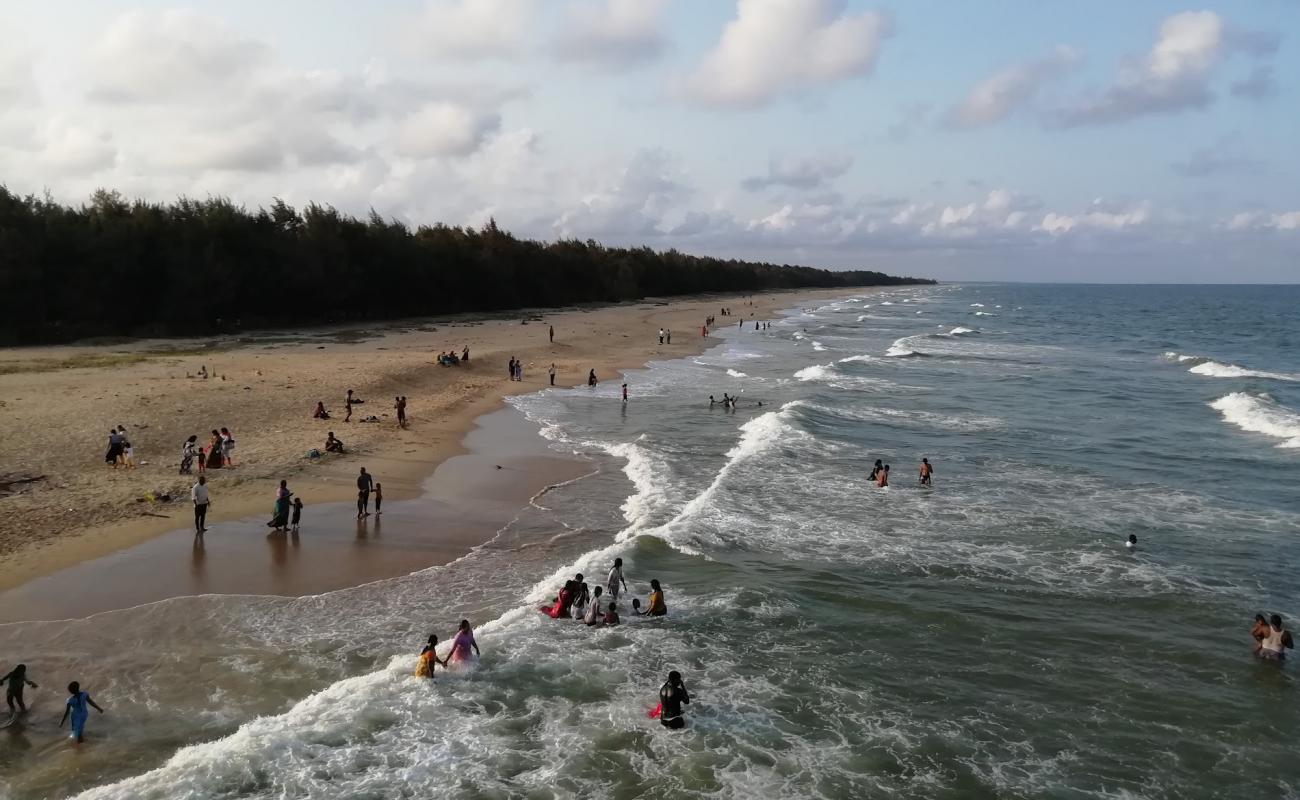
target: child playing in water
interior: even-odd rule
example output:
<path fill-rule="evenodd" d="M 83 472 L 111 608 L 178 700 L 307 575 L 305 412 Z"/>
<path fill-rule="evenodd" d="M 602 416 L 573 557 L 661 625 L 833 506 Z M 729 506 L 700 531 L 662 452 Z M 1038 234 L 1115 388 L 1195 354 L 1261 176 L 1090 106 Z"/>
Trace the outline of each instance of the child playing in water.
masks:
<path fill-rule="evenodd" d="M 604 624 L 609 625 L 616 625 L 620 624 L 620 619 L 617 613 L 617 603 L 611 603 L 604 616 Z"/>
<path fill-rule="evenodd" d="M 74 681 L 67 686 L 70 696 L 67 702 L 63 716 L 59 724 L 60 730 L 71 714 L 71 724 L 72 738 L 79 744 L 84 742 L 84 727 L 89 715 L 89 707 L 93 707 L 102 714 L 104 710 L 94 702 L 88 693 L 81 690 L 78 682 Z"/>
<path fill-rule="evenodd" d="M 19 664 L 9 673 L 0 679 L 0 682 L 6 683 L 6 696 L 7 704 L 11 714 L 26 713 L 27 709 L 23 697 L 25 687 L 38 688 L 38 685 L 26 677 L 26 664 Z"/>
<path fill-rule="evenodd" d="M 295 497 L 292 506 L 293 506 L 291 522 L 292 527 L 291 532 L 296 535 L 299 531 L 300 522 L 303 506 L 303 501 L 299 498 Z"/>

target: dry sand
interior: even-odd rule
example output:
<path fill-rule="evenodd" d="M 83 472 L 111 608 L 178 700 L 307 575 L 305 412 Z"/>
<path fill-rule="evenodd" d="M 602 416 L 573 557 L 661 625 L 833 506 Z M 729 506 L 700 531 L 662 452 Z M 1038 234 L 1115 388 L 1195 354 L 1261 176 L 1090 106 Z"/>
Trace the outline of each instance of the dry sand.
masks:
<path fill-rule="evenodd" d="M 726 304 L 737 316 L 717 318 L 720 326 L 733 325 L 740 319 L 770 319 L 776 310 L 845 294 L 847 290 L 765 293 L 752 298 L 713 296 L 584 309 L 520 311 L 507 318 L 448 317 L 369 326 L 255 334 L 199 340 L 145 340 L 124 345 L 0 349 L 0 590 L 193 524 L 188 491 L 195 477 L 178 475 L 180 444 L 193 433 L 205 443 L 212 428 L 229 427 L 237 442 L 234 468 L 207 472 L 213 501 L 209 524 L 267 514 L 276 482 L 284 478 L 313 505 L 354 499 L 354 479 L 360 464 L 382 477 L 386 502 L 415 497 L 439 463 L 462 452 L 462 442 L 476 418 L 498 407 L 505 395 L 535 391 L 546 384 L 549 364 L 556 364 L 558 385 L 582 384 L 593 367 L 602 381 L 619 380 L 618 370 L 642 366 L 648 359 L 681 357 L 701 351 L 711 343 L 699 334 L 703 320 Z M 103 463 L 109 427 L 126 426 L 138 467 L 114 470 Z M 321 448 L 330 429 L 347 444 L 347 454 L 308 459 L 307 450 Z M 456 368 L 436 365 L 438 352 L 469 346 L 471 361 Z M 409 428 L 398 429 L 392 405 L 396 394 L 408 397 Z M 366 401 L 345 424 L 343 398 L 348 387 Z M 524 381 L 507 381 L 506 363 L 513 354 L 524 362 Z M 311 417 L 318 399 L 334 417 L 326 422 Z M 672 345 L 658 345 L 659 327 L 673 330 Z M 360 422 L 368 414 L 380 417 L 379 423 Z M 555 343 L 548 342 L 548 328 L 554 325 Z M 211 377 L 196 378 L 203 365 Z"/>

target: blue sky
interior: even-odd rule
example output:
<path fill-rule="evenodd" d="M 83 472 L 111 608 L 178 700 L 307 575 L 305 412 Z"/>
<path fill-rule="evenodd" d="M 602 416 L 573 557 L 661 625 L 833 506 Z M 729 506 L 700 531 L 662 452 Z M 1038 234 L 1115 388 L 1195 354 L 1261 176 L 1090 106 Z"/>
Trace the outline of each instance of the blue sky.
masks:
<path fill-rule="evenodd" d="M 116 4 L 69 0 L 0 9 L 0 180 L 18 192 L 48 191 L 74 203 L 101 185 L 151 199 L 221 194 L 255 207 L 277 196 L 298 204 L 313 200 L 423 223 L 481 224 L 489 216 L 520 234 L 545 238 L 567 236 L 723 255 L 964 279 L 1296 282 L 1300 277 L 1300 110 L 1294 76 L 1300 75 L 1300 5 L 1293 0 L 1191 6 L 1177 3 L 901 2 L 890 5 L 832 0 L 413 0 L 365 4 L 329 1 Z"/>

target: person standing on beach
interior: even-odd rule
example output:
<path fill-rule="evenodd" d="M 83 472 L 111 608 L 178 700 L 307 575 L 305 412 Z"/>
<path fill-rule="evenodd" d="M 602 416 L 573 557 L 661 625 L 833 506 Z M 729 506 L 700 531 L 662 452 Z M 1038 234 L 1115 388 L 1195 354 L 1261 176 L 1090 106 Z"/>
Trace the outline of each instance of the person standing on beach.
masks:
<path fill-rule="evenodd" d="M 346 413 L 344 422 L 349 422 L 353 411 L 353 390 L 348 388 L 345 400 L 345 407 Z"/>
<path fill-rule="evenodd" d="M 24 699 L 24 693 L 25 687 L 39 688 L 37 684 L 27 678 L 26 664 L 18 664 L 12 671 L 0 679 L 0 683 L 6 683 L 6 701 L 11 714 L 14 715 L 27 712 Z"/>
<path fill-rule="evenodd" d="M 292 504 L 291 533 L 296 536 L 299 533 L 302 510 L 304 505 L 300 498 L 295 497 Z"/>
<path fill-rule="evenodd" d="M 550 343 L 554 343 L 554 335 L 555 333 L 553 325 L 549 327 L 549 339 Z"/>
<path fill-rule="evenodd" d="M 514 380 L 515 372 L 515 367 L 516 359 L 512 356 L 508 363 L 508 376 L 509 380 Z"/>
<path fill-rule="evenodd" d="M 383 496 L 382 495 L 382 484 L 378 483 L 375 483 L 374 488 L 375 514 L 379 516 L 382 512 L 381 509 Z"/>
<path fill-rule="evenodd" d="M 665 332 L 662 327 L 659 330 L 658 343 L 663 346 L 664 342 Z"/>
<path fill-rule="evenodd" d="M 220 431 L 222 454 L 225 467 L 234 467 L 233 454 L 236 446 L 236 442 L 228 428 L 222 427 Z"/>
<path fill-rule="evenodd" d="M 60 730 L 71 714 L 72 722 L 71 726 L 72 736 L 78 744 L 84 743 L 84 727 L 89 715 L 89 707 L 93 707 L 103 715 L 104 709 L 96 704 L 87 692 L 82 691 L 78 682 L 74 681 L 67 686 L 70 696 L 67 702 L 63 716 L 58 726 Z"/>
<path fill-rule="evenodd" d="M 191 488 L 191 496 L 194 509 L 194 520 L 196 535 L 202 535 L 206 530 L 206 515 L 210 505 L 210 495 L 205 476 L 200 475 L 197 483 Z"/>
<path fill-rule="evenodd" d="M 623 383 L 621 389 L 622 387 L 622 401 L 625 405 L 628 400 L 628 387 L 627 383 Z"/>
<path fill-rule="evenodd" d="M 932 486 L 932 481 L 933 467 L 929 463 L 927 458 L 923 458 L 920 466 L 919 473 L 920 484 L 924 486 Z"/>
<path fill-rule="evenodd" d="M 550 386 L 555 386 L 556 367 L 553 362 L 548 369 L 549 381 Z"/>
<path fill-rule="evenodd" d="M 399 428 L 403 428 L 407 427 L 406 406 L 407 405 L 405 396 L 399 396 L 395 398 L 395 406 Z"/>
<path fill-rule="evenodd" d="M 595 387 L 598 383 L 596 375 L 594 368 L 589 371 L 588 382 L 589 387 Z"/>
<path fill-rule="evenodd" d="M 666 344 L 671 345 L 671 338 L 672 334 L 670 328 L 665 331 Z"/>
<path fill-rule="evenodd" d="M 357 518 L 360 519 L 365 516 L 369 516 L 368 506 L 371 492 L 373 488 L 373 477 L 368 473 L 364 467 L 361 467 L 356 483 L 358 491 L 357 504 Z"/>
<path fill-rule="evenodd" d="M 182 456 L 179 471 L 180 474 L 191 474 L 193 464 L 195 457 L 199 455 L 196 445 L 197 439 L 197 435 L 192 435 L 183 443 L 182 450 Z"/>

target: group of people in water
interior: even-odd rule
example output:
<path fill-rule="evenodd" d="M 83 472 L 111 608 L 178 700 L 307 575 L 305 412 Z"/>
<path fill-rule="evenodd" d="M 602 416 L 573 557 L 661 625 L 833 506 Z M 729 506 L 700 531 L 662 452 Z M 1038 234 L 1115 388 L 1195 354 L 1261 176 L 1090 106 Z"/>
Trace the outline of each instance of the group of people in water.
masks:
<path fill-rule="evenodd" d="M 83 743 L 85 725 L 89 717 L 89 709 L 94 708 L 102 714 L 105 710 L 93 700 L 88 692 L 82 690 L 79 682 L 73 681 L 67 685 L 69 697 L 65 704 L 63 715 L 58 725 L 60 729 L 71 719 L 71 738 L 78 744 Z M 19 664 L 0 680 L 6 687 L 6 699 L 11 717 L 1 728 L 13 724 L 28 713 L 24 695 L 26 687 L 39 688 L 37 684 L 28 677 L 26 664 Z"/>
<path fill-rule="evenodd" d="M 882 488 L 889 487 L 890 465 L 883 463 L 881 459 L 877 459 L 874 464 L 868 477 L 868 481 Z M 927 458 L 922 458 L 918 470 L 918 479 L 921 486 L 931 487 L 934 469 Z"/>

